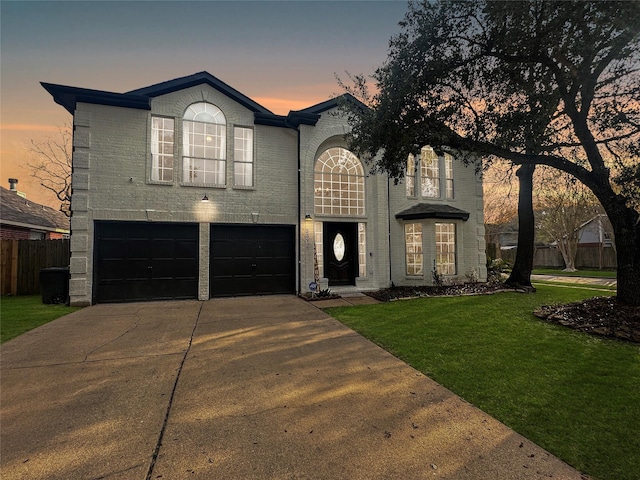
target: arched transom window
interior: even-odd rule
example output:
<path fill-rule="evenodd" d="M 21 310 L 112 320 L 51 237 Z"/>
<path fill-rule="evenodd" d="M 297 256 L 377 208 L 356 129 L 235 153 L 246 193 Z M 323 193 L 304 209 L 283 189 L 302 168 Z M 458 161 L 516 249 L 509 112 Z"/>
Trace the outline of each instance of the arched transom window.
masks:
<path fill-rule="evenodd" d="M 219 185 L 224 185 L 226 177 L 226 119 L 222 111 L 215 105 L 203 102 L 199 102 L 191 105 L 187 108 L 183 117 L 183 181 L 191 183 L 197 183 Z"/>
<path fill-rule="evenodd" d="M 340 147 L 333 147 L 324 151 L 317 160 L 315 167 L 314 196 L 314 210 L 315 214 L 339 215 L 365 215 L 364 172 L 361 161 L 352 152 Z"/>

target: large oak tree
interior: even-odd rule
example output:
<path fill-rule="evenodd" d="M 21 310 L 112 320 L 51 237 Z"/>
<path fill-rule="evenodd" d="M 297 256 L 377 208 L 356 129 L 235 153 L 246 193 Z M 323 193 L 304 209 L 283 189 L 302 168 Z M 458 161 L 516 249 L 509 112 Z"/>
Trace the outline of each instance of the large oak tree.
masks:
<path fill-rule="evenodd" d="M 508 2 L 432 0 L 411 3 L 400 33 L 391 39 L 388 59 L 374 74 L 376 93 L 370 95 L 365 78 L 356 75 L 350 91 L 371 108 L 349 110 L 352 131 L 348 138 L 352 149 L 361 155 L 376 154 L 374 166 L 396 178 L 402 177 L 408 155 L 426 144 L 470 160 L 477 156 L 506 159 L 519 167 L 550 166 L 573 176 L 594 192 L 610 219 L 617 243 L 618 279 L 618 300 L 640 306 L 640 5 L 638 1 L 615 2 L 549 1 Z"/>

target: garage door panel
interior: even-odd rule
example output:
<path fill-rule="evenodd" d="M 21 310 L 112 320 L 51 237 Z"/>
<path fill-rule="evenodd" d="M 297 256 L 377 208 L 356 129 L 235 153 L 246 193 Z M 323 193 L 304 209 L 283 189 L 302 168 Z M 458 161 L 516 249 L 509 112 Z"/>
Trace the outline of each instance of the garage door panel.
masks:
<path fill-rule="evenodd" d="M 210 295 L 214 297 L 223 296 L 258 295 L 280 293 L 295 293 L 295 226 L 211 225 Z"/>
<path fill-rule="evenodd" d="M 194 224 L 149 223 L 141 222 L 96 222 L 96 259 L 94 271 L 94 300 L 98 303 L 187 298 L 197 298 L 198 284 L 198 243 L 199 233 L 198 226 Z"/>

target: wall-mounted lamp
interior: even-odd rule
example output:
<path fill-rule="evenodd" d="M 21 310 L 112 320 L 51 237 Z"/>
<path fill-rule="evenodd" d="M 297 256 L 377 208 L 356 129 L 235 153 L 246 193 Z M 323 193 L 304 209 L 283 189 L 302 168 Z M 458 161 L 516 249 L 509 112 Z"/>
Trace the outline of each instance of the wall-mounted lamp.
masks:
<path fill-rule="evenodd" d="M 205 203 L 209 202 L 209 199 L 207 195 L 206 194 L 202 197 L 201 202 Z"/>
<path fill-rule="evenodd" d="M 306 214 L 305 217 L 305 221 L 312 221 L 312 218 L 310 214 Z"/>

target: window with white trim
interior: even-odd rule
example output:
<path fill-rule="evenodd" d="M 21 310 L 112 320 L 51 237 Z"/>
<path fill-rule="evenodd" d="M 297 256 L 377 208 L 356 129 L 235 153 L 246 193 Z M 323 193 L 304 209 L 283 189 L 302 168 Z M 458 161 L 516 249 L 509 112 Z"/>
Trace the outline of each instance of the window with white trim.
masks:
<path fill-rule="evenodd" d="M 420 159 L 421 181 L 421 191 L 422 197 L 435 198 L 440 197 L 440 185 L 439 162 L 439 158 L 431 146 L 426 146 L 421 149 Z"/>
<path fill-rule="evenodd" d="M 350 216 L 361 216 L 365 214 L 364 177 L 364 171 L 360 160 L 351 152 L 341 147 L 333 147 L 324 151 L 319 157 L 315 166 L 314 193 L 314 213 L 319 214 Z"/>
<path fill-rule="evenodd" d="M 416 195 L 415 185 L 416 175 L 416 166 L 415 157 L 413 154 L 409 154 L 407 161 L 406 172 L 406 193 L 407 197 L 415 197 Z"/>
<path fill-rule="evenodd" d="M 443 275 L 456 275 L 456 229 L 454 223 L 435 223 L 436 247 L 436 268 L 438 272 Z"/>
<path fill-rule="evenodd" d="M 171 118 L 159 117 L 153 116 L 151 126 L 151 153 L 152 159 L 151 176 L 151 180 L 162 182 L 173 182 L 174 152 L 174 120 Z"/>
<path fill-rule="evenodd" d="M 320 278 L 324 277 L 323 240 L 323 222 L 314 222 L 314 242 L 315 248 L 314 269 L 316 261 L 317 263 Z"/>
<path fill-rule="evenodd" d="M 367 256 L 366 247 L 366 223 L 358 223 L 358 247 L 359 269 L 359 277 L 366 277 L 367 268 L 366 267 Z"/>
<path fill-rule="evenodd" d="M 250 128 L 238 127 L 234 127 L 234 185 L 245 187 L 253 187 L 253 130 Z"/>
<path fill-rule="evenodd" d="M 446 199 L 454 199 L 454 190 L 453 167 L 453 157 L 449 154 L 445 153 L 444 157 L 445 175 L 445 195 Z"/>
<path fill-rule="evenodd" d="M 200 102 L 191 105 L 187 108 L 183 117 L 183 181 L 188 183 L 218 185 L 226 185 L 226 119 L 222 111 L 215 105 L 204 102 Z"/>
<path fill-rule="evenodd" d="M 408 223 L 404 225 L 405 233 L 406 271 L 407 275 L 423 275 L 423 250 L 422 233 L 423 227 L 421 223 Z"/>

